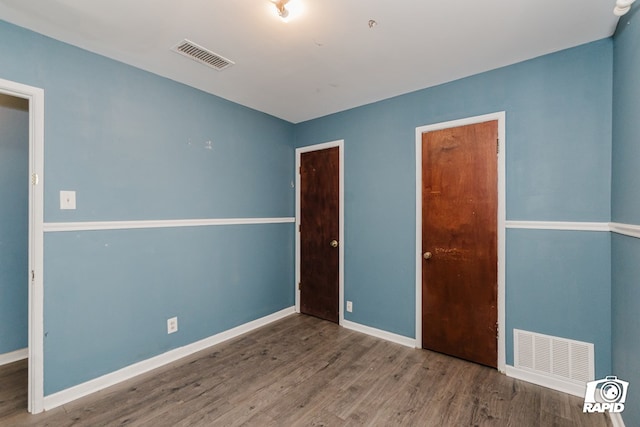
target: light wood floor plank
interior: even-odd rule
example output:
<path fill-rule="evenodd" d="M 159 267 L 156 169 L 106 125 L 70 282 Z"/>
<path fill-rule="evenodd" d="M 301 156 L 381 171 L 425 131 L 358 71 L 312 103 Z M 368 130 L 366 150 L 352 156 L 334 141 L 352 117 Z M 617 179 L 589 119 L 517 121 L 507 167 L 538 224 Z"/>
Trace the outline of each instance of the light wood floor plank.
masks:
<path fill-rule="evenodd" d="M 26 412 L 27 362 L 23 361 L 0 367 L 0 426 L 49 426 L 53 427 L 112 426 L 118 425 L 154 427 L 161 426 L 346 426 L 578 426 L 595 427 L 612 425 L 606 415 L 582 413 L 582 399 L 507 377 L 492 369 L 429 351 L 408 348 L 342 328 L 337 325 L 307 316 L 293 315 L 265 327 L 48 412 L 34 416 Z"/>

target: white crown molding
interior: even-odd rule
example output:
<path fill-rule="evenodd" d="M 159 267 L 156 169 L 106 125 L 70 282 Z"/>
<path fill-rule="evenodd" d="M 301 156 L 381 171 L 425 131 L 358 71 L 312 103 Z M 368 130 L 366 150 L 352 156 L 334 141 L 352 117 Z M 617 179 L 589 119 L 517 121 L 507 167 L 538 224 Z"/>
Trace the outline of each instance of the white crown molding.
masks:
<path fill-rule="evenodd" d="M 205 226 L 238 225 L 289 223 L 295 223 L 295 218 L 291 217 L 275 217 L 271 218 L 231 218 L 209 219 L 190 219 L 168 220 L 147 220 L 125 221 L 72 222 L 52 222 L 44 223 L 44 232 L 50 232 L 88 231 L 105 230 L 114 230 L 133 229 L 156 228 L 188 227 Z"/>
<path fill-rule="evenodd" d="M 272 314 L 241 325 L 185 346 L 172 350 L 86 382 L 44 397 L 44 409 L 49 410 L 132 378 L 210 347 L 246 333 L 288 316 L 295 312 L 294 307 L 289 307 Z"/>
<path fill-rule="evenodd" d="M 22 349 L 16 350 L 8 353 L 0 354 L 0 366 L 12 363 L 21 360 L 28 359 L 28 348 L 24 348 Z"/>

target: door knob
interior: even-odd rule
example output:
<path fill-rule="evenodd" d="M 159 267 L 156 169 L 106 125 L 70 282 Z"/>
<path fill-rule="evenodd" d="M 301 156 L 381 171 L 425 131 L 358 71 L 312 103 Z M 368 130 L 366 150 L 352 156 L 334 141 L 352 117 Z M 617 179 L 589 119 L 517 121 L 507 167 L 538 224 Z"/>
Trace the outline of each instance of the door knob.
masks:
<path fill-rule="evenodd" d="M 330 246 L 334 248 L 338 247 L 338 241 L 334 239 L 330 242 Z"/>
<path fill-rule="evenodd" d="M 426 260 L 428 260 L 432 258 L 432 253 L 430 252 L 426 252 L 423 254 L 423 258 Z"/>

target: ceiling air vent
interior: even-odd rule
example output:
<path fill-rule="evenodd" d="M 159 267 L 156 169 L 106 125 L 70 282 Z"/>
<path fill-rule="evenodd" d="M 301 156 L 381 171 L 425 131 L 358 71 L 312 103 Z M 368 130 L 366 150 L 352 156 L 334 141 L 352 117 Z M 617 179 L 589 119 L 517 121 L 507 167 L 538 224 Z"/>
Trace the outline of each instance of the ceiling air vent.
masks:
<path fill-rule="evenodd" d="M 224 69 L 234 64 L 234 62 L 196 44 L 189 40 L 185 39 L 174 47 L 172 50 L 176 52 L 215 69 L 219 71 Z"/>

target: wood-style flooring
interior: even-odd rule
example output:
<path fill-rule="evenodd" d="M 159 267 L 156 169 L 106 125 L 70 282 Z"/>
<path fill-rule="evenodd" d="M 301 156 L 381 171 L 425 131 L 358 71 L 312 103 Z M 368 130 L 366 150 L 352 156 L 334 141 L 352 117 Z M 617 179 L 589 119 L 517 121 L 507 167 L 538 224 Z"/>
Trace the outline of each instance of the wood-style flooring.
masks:
<path fill-rule="evenodd" d="M 23 361 L 0 367 L 0 426 L 241 426 L 518 426 L 611 426 L 607 415 L 582 413 L 582 399 L 510 378 L 492 369 L 429 351 L 409 348 L 339 327 L 332 323 L 301 315 L 294 315 L 166 366 L 42 414 L 31 415 L 26 412 L 27 363 Z"/>

